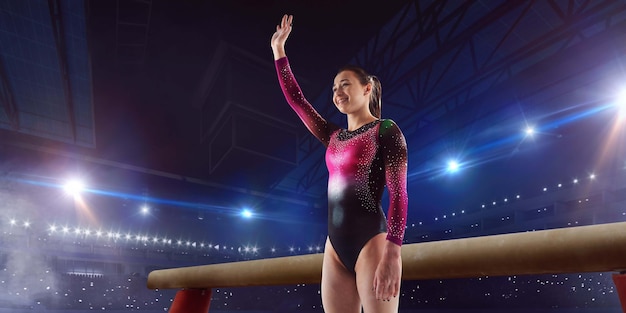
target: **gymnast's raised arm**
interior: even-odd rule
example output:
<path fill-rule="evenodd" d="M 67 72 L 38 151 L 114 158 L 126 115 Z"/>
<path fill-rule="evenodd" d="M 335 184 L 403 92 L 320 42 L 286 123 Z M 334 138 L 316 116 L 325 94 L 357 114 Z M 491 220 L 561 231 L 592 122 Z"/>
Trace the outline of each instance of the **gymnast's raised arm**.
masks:
<path fill-rule="evenodd" d="M 326 146 L 328 146 L 330 135 L 337 127 L 327 122 L 314 108 L 307 100 L 304 96 L 300 87 L 297 82 L 289 64 L 285 51 L 285 43 L 292 29 L 293 16 L 289 15 L 284 15 L 279 26 L 277 25 L 276 30 L 271 39 L 271 45 L 274 57 L 276 69 L 280 86 L 288 103 L 296 113 L 311 133 Z"/>

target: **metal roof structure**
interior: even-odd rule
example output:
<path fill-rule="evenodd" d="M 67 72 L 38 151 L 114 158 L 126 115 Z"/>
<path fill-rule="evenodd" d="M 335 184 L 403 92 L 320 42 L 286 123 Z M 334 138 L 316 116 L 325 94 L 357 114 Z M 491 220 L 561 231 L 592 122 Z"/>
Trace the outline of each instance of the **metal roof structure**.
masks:
<path fill-rule="evenodd" d="M 0 111 L 0 128 L 21 133 L 87 147 L 95 147 L 95 133 L 92 83 L 84 2 L 74 1 L 4 1 L 0 6 L 0 58 L 1 100 L 3 110 Z"/>

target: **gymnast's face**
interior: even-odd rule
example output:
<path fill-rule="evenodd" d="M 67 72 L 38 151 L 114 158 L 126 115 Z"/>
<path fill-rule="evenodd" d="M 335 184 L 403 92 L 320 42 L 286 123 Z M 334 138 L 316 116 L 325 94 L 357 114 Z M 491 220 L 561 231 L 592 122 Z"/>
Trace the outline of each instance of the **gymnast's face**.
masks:
<path fill-rule="evenodd" d="M 364 85 L 360 83 L 355 73 L 349 70 L 345 70 L 337 74 L 334 80 L 333 89 L 333 102 L 339 111 L 345 114 L 352 114 L 359 113 L 364 110 L 369 111 L 369 99 L 371 92 L 371 83 Z"/>

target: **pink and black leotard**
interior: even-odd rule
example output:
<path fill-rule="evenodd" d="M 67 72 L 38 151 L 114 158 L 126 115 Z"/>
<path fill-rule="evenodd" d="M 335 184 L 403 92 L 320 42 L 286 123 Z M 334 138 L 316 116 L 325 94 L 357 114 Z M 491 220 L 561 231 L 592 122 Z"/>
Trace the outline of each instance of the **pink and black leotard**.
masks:
<path fill-rule="evenodd" d="M 364 245 L 377 234 L 387 232 L 387 240 L 402 246 L 406 222 L 408 201 L 406 184 L 407 178 L 407 151 L 405 139 L 398 126 L 392 120 L 376 120 L 353 131 L 349 131 L 325 120 L 305 98 L 291 70 L 287 58 L 283 57 L 275 62 L 277 72 L 281 88 L 288 102 L 312 134 L 326 146 L 326 162 L 329 174 L 328 189 L 328 235 L 331 243 L 345 267 L 353 272 L 359 254 Z M 387 185 L 390 200 L 387 219 L 382 209 L 381 201 L 385 185 Z"/>

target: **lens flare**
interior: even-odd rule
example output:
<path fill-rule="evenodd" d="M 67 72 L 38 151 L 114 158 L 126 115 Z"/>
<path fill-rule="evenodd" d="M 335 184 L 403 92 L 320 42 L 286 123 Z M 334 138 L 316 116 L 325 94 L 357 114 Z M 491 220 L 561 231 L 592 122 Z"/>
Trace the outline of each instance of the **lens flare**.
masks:
<path fill-rule="evenodd" d="M 69 195 L 76 196 L 80 194 L 85 188 L 84 183 L 79 180 L 75 179 L 68 182 L 64 185 L 64 189 Z"/>

